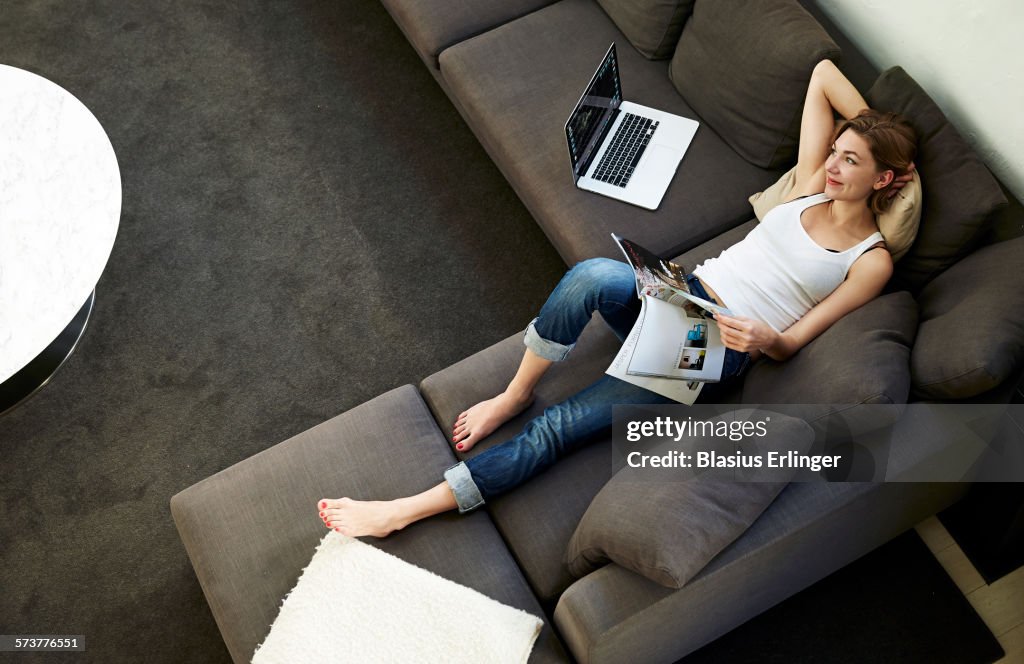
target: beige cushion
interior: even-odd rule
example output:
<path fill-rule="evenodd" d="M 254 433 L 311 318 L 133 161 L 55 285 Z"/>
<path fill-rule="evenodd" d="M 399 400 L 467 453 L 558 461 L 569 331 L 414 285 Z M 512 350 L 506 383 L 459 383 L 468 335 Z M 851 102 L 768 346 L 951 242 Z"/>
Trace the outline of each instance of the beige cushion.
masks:
<path fill-rule="evenodd" d="M 878 227 L 884 237 L 893 261 L 899 260 L 909 249 L 915 240 L 920 223 L 923 197 L 920 176 L 915 172 L 912 180 L 896 194 L 895 199 L 888 210 L 877 218 Z M 748 198 L 758 219 L 762 220 L 769 210 L 784 202 L 791 196 L 795 182 L 795 166 L 769 188 Z"/>

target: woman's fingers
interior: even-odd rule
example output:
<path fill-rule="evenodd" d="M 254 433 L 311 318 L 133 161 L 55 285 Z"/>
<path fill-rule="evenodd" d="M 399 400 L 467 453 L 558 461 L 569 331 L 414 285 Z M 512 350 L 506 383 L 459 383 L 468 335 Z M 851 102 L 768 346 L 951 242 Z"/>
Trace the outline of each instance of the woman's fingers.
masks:
<path fill-rule="evenodd" d="M 912 161 L 906 173 L 895 177 L 888 193 L 888 197 L 890 198 L 894 196 L 904 187 L 913 180 L 913 175 L 915 168 L 915 166 Z"/>
<path fill-rule="evenodd" d="M 749 331 L 752 327 L 750 319 L 721 316 L 720 330 L 732 331 L 735 333 L 744 333 Z"/>
<path fill-rule="evenodd" d="M 724 346 L 728 348 L 742 352 L 745 347 L 746 342 L 748 341 L 742 333 L 735 331 L 731 328 L 723 325 L 720 329 L 720 335 Z"/>
<path fill-rule="evenodd" d="M 730 316 L 723 314 L 716 314 L 715 319 L 719 324 L 721 326 L 725 326 L 729 327 L 734 328 L 740 323 L 740 319 Z"/>
<path fill-rule="evenodd" d="M 720 335 L 723 345 L 727 348 L 741 352 L 750 352 L 774 344 L 772 330 L 764 323 L 755 319 L 739 316 L 728 316 L 724 314 L 718 314 L 714 317 L 719 324 Z"/>

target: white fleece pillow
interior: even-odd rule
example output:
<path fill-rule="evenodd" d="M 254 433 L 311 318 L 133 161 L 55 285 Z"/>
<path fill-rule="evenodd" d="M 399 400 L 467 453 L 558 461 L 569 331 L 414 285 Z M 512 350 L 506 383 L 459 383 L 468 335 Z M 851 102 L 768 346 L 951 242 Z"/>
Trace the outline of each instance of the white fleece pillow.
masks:
<path fill-rule="evenodd" d="M 285 599 L 268 637 L 255 651 L 252 664 L 312 664 L 332 662 L 442 662 L 476 664 L 481 662 L 526 663 L 543 623 L 538 617 L 498 602 L 478 592 L 422 569 L 358 540 L 332 532 L 324 538 L 291 593 Z"/>

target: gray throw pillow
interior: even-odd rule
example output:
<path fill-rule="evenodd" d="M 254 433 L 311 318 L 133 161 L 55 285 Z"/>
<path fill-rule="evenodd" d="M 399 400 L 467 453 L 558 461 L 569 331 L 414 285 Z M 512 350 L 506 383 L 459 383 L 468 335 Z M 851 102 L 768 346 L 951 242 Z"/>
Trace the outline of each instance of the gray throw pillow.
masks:
<path fill-rule="evenodd" d="M 614 475 L 592 501 L 569 542 L 566 557 L 567 568 L 574 576 L 581 577 L 611 561 L 669 588 L 681 588 L 722 550 L 748 529 L 787 484 L 792 471 L 772 471 L 772 476 L 758 478 L 753 474 L 741 472 L 738 479 L 709 478 L 671 479 L 647 476 L 647 471 L 627 467 Z M 809 449 L 814 436 L 811 427 L 799 419 L 773 412 L 766 437 L 754 442 L 752 436 L 741 443 L 721 443 L 719 453 L 728 454 L 742 446 L 744 453 L 751 453 L 755 445 L 759 452 Z M 764 418 L 766 411 L 745 410 L 722 417 L 750 422 Z"/>
<path fill-rule="evenodd" d="M 918 134 L 918 155 L 915 161 L 921 177 L 924 195 L 923 210 L 917 237 L 909 251 L 897 265 L 891 285 L 893 289 L 906 289 L 916 293 L 931 279 L 969 252 L 988 227 L 991 215 L 1007 203 L 999 184 L 972 149 L 922 88 L 901 67 L 894 67 L 882 73 L 865 97 L 872 108 L 901 113 L 911 122 Z"/>
<path fill-rule="evenodd" d="M 1024 361 L 1024 291 L 1021 287 L 1020 266 L 1024 264 L 1024 236 L 980 249 L 939 275 L 923 289 L 918 299 L 921 312 L 921 321 L 911 359 L 911 367 L 914 393 L 922 398 L 943 399 L 961 399 L 974 396 L 994 388 L 1019 370 Z"/>
<path fill-rule="evenodd" d="M 846 315 L 784 363 L 766 359 L 758 362 L 745 377 L 742 399 L 744 403 L 783 404 L 851 404 L 906 403 L 910 387 L 910 355 L 917 324 L 917 305 L 907 291 L 901 291 L 879 297 Z"/>
<path fill-rule="evenodd" d="M 796 156 L 803 103 L 814 66 L 823 59 L 839 60 L 840 50 L 821 25 L 794 0 L 716 0 L 696 3 L 692 16 L 686 24 L 670 65 L 670 77 L 676 88 L 693 110 L 742 157 L 751 163 L 764 168 L 775 168 L 791 165 Z"/>
<path fill-rule="evenodd" d="M 648 59 L 666 59 L 672 56 L 685 22 L 692 12 L 694 0 L 597 0 L 599 4 L 636 49 Z"/>

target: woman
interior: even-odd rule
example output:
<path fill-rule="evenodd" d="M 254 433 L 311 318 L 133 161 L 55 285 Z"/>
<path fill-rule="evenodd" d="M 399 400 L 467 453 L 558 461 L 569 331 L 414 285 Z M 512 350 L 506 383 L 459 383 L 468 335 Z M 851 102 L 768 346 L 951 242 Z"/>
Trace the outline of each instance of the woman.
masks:
<path fill-rule="evenodd" d="M 822 61 L 813 71 L 803 111 L 796 178 L 792 199 L 772 210 L 745 239 L 697 268 L 687 279 L 693 293 L 729 308 L 736 315 L 716 317 L 727 352 L 722 380 L 741 375 L 752 360 L 764 355 L 784 361 L 846 314 L 880 294 L 894 268 L 886 247 L 875 220 L 896 190 L 910 180 L 915 150 L 913 129 L 897 116 L 868 110 L 864 99 L 830 61 Z M 441 483 L 417 495 L 386 502 L 324 499 L 318 503 L 319 514 L 326 526 L 348 536 L 384 536 L 422 518 L 453 509 L 465 513 L 530 478 L 612 423 L 612 404 L 671 404 L 667 398 L 606 375 L 594 384 L 535 418 L 515 437 L 447 470 Z M 631 267 L 605 258 L 581 262 L 566 274 L 526 331 L 524 359 L 505 392 L 460 414 L 452 431 L 457 450 L 466 451 L 532 402 L 534 387 L 553 362 L 564 359 L 596 310 L 622 340 L 627 336 L 640 310 Z M 848 120 L 834 131 L 833 109 Z"/>

